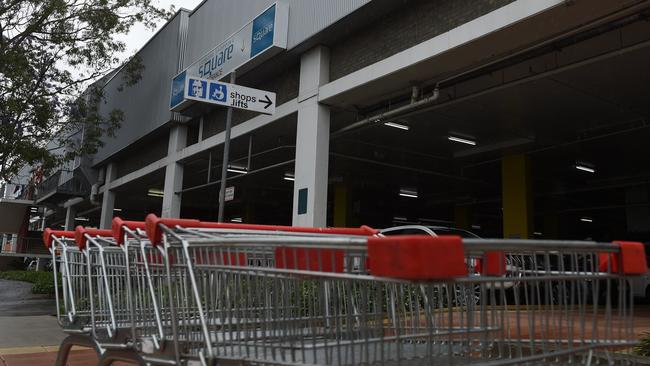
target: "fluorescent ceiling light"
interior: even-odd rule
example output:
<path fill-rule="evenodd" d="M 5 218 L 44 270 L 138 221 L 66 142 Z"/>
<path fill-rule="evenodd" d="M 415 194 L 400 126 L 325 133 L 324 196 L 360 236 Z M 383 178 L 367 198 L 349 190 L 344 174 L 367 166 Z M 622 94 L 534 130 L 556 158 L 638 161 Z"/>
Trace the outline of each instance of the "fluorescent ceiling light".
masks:
<path fill-rule="evenodd" d="M 243 221 L 244 220 L 240 217 L 236 217 L 234 218 L 233 218 L 229 221 L 237 223 L 242 223 Z"/>
<path fill-rule="evenodd" d="M 593 219 L 588 217 L 583 217 L 579 220 L 583 222 L 592 223 L 593 221 Z"/>
<path fill-rule="evenodd" d="M 238 166 L 230 165 L 229 165 L 227 169 L 228 172 L 243 174 L 244 174 L 248 173 L 247 168 Z"/>
<path fill-rule="evenodd" d="M 478 230 L 482 228 L 481 227 L 480 225 L 471 225 L 471 228 L 474 229 Z"/>
<path fill-rule="evenodd" d="M 117 212 L 121 212 L 123 210 L 120 208 L 114 208 L 113 211 Z"/>
<path fill-rule="evenodd" d="M 413 198 L 418 198 L 418 194 L 417 190 L 411 189 L 406 189 L 402 188 L 399 192 L 399 196 Z"/>
<path fill-rule="evenodd" d="M 77 217 L 73 220 L 78 221 L 88 221 L 90 220 L 86 217 Z"/>
<path fill-rule="evenodd" d="M 393 220 L 396 221 L 407 221 L 407 218 L 405 217 L 393 217 Z"/>
<path fill-rule="evenodd" d="M 394 122 L 385 122 L 384 125 L 395 128 L 403 130 L 408 130 L 411 128 L 407 125 L 406 125 Z"/>
<path fill-rule="evenodd" d="M 147 193 L 148 196 L 157 197 L 163 197 L 164 194 L 162 189 L 152 188 L 150 188 Z"/>
<path fill-rule="evenodd" d="M 595 173 L 595 168 L 582 163 L 576 163 L 575 168 L 575 169 L 591 173 Z"/>
<path fill-rule="evenodd" d="M 285 173 L 284 177 L 283 178 L 284 180 L 291 181 L 295 181 L 295 177 L 294 175 L 289 173 Z"/>
<path fill-rule="evenodd" d="M 448 135 L 448 140 L 451 141 L 465 144 L 474 146 L 476 145 L 476 141 L 468 139 L 469 138 L 463 138 L 451 135 L 449 137 Z"/>
<path fill-rule="evenodd" d="M 544 235 L 540 232 L 536 232 L 538 231 L 534 232 L 533 231 L 533 235 L 540 236 Z"/>

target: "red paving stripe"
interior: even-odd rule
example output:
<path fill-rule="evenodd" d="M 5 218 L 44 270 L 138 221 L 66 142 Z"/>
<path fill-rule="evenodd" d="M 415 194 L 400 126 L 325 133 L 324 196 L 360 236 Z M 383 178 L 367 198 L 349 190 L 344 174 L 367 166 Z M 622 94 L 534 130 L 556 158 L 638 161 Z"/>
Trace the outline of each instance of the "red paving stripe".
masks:
<path fill-rule="evenodd" d="M 57 352 L 40 352 L 38 353 L 19 354 L 9 355 L 3 355 L 2 358 L 4 362 L 3 366 L 49 366 L 54 365 L 57 356 Z M 80 350 L 78 351 L 71 351 L 68 360 L 68 366 L 77 366 L 96 365 L 98 362 L 98 358 L 94 350 Z M 119 366 L 127 366 L 132 364 L 120 362 L 117 362 L 112 365 Z"/>

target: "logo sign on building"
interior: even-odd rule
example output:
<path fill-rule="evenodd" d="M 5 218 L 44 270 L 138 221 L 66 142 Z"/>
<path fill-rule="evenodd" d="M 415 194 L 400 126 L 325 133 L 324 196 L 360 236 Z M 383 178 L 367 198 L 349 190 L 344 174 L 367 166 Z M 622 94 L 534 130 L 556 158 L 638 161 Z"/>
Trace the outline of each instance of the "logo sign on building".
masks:
<path fill-rule="evenodd" d="M 201 102 L 236 108 L 266 114 L 272 114 L 275 112 L 276 100 L 276 94 L 272 92 L 250 88 L 238 85 L 211 80 L 192 77 L 187 77 L 185 85 L 183 89 L 182 102 L 172 109 L 173 111 L 182 110 L 189 104 L 197 102 Z"/>
<path fill-rule="evenodd" d="M 263 12 L 245 25 L 239 30 L 190 65 L 182 72 L 173 78 L 170 105 L 170 110 L 181 111 L 178 107 L 183 101 L 184 89 L 187 77 L 197 77 L 203 79 L 220 80 L 234 70 L 244 71 L 252 67 L 279 52 L 287 47 L 288 23 L 289 7 L 284 3 L 274 3 Z M 184 107 L 188 107 L 187 102 Z"/>

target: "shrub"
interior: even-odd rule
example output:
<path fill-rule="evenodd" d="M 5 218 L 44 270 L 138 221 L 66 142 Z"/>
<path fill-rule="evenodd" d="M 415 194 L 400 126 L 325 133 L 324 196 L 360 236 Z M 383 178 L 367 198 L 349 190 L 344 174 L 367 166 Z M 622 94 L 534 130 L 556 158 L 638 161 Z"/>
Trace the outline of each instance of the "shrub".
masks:
<path fill-rule="evenodd" d="M 634 349 L 634 353 L 641 356 L 650 357 L 650 332 L 644 332 L 642 337 L 641 337 L 639 345 L 637 345 Z"/>

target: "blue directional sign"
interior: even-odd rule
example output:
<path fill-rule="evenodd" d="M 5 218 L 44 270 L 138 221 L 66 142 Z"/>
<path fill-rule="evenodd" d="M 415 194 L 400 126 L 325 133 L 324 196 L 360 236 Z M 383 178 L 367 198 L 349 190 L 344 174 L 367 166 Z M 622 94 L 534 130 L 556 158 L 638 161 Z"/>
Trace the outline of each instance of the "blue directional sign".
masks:
<path fill-rule="evenodd" d="M 171 108 L 174 111 L 181 111 L 189 105 L 196 102 L 200 102 L 242 109 L 267 114 L 271 114 L 275 113 L 276 94 L 272 92 L 245 87 L 238 85 L 194 77 L 186 77 L 182 101 Z"/>
<path fill-rule="evenodd" d="M 191 115 L 193 110 L 190 106 L 194 103 L 194 96 L 200 88 L 206 99 L 213 102 L 221 102 L 224 96 L 231 92 L 218 89 L 210 90 L 210 83 L 192 85 L 192 89 L 197 89 L 196 93 L 192 90 L 188 90 L 188 78 L 192 77 L 205 80 L 221 80 L 235 70 L 239 73 L 244 73 L 258 65 L 265 60 L 286 49 L 287 45 L 289 14 L 289 5 L 284 1 L 277 1 L 270 5 L 260 14 L 249 20 L 242 28 L 219 43 L 200 57 L 192 62 L 179 74 L 173 78 L 170 102 L 170 110 Z M 270 97 L 262 97 L 262 101 L 270 101 Z M 269 106 L 263 113 L 268 111 Z"/>

